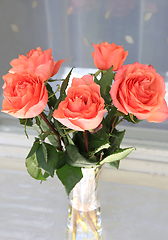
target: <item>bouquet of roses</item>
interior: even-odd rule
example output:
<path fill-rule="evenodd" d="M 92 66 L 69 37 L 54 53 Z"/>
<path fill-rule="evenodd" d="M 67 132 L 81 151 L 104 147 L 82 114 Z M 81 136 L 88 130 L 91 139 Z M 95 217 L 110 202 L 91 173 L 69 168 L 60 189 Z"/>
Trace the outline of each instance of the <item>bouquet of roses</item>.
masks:
<path fill-rule="evenodd" d="M 89 168 L 97 166 L 101 166 L 106 163 L 113 167 L 118 168 L 120 160 L 124 158 L 133 151 L 133 147 L 121 149 L 120 145 L 124 136 L 125 131 L 117 131 L 117 125 L 124 120 L 131 122 L 135 124 L 144 119 L 150 122 L 162 122 L 168 118 L 168 108 L 165 99 L 165 85 L 163 77 L 157 73 L 155 69 L 150 65 L 144 65 L 137 62 L 133 64 L 123 65 L 128 53 L 122 46 L 118 46 L 113 43 L 102 42 L 101 44 L 93 45 L 94 51 L 92 54 L 95 66 L 99 69 L 94 73 L 78 78 L 73 78 L 70 87 L 68 88 L 70 78 L 73 73 L 73 67 L 70 71 L 65 79 L 53 79 L 53 77 L 58 71 L 62 64 L 65 60 L 54 61 L 52 56 L 51 49 L 42 51 L 40 47 L 27 53 L 27 56 L 21 55 L 10 63 L 12 67 L 7 74 L 3 76 L 5 82 L 3 86 L 4 92 L 3 108 L 2 112 L 7 113 L 14 117 L 18 118 L 21 124 L 25 125 L 25 132 L 27 136 L 27 126 L 33 127 L 37 130 L 38 134 L 30 151 L 26 159 L 26 164 L 27 170 L 32 177 L 39 180 L 44 181 L 50 176 L 54 177 L 55 173 L 64 185 L 68 196 L 73 187 L 82 179 L 82 173 L 81 168 Z M 63 83 L 58 85 L 58 80 Z"/>

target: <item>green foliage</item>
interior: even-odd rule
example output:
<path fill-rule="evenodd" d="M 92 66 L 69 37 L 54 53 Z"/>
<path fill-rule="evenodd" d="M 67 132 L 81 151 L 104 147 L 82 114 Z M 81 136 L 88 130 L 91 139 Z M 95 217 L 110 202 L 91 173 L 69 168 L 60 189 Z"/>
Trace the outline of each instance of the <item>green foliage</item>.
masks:
<path fill-rule="evenodd" d="M 87 132 L 88 142 L 89 150 L 90 154 L 99 152 L 101 148 L 108 148 L 106 147 L 110 145 L 109 144 L 108 137 L 104 131 L 99 130 L 99 131 L 93 134 L 89 132 Z M 77 147 L 80 153 L 84 155 L 86 154 L 85 151 L 85 147 L 83 135 L 83 132 L 76 132 L 73 139 L 75 144 Z"/>
<path fill-rule="evenodd" d="M 44 141 L 47 137 L 49 141 L 56 149 L 58 147 L 58 143 L 56 135 L 55 135 L 43 119 L 39 116 L 37 117 L 36 118 L 36 124 L 33 125 L 34 128 L 39 134 L 38 138 L 39 137 L 41 141 Z M 47 120 L 50 120 L 50 115 L 47 116 L 44 114 Z"/>
<path fill-rule="evenodd" d="M 38 167 L 45 170 L 52 178 L 54 175 L 55 166 L 58 160 L 57 152 L 56 152 L 55 148 L 48 144 L 48 146 L 47 147 L 47 143 L 41 143 L 43 144 L 39 144 L 39 146 L 36 152 L 36 156 L 38 164 Z M 54 149 L 55 157 L 52 152 Z"/>
<path fill-rule="evenodd" d="M 27 130 L 27 126 L 32 127 L 33 125 L 33 119 L 31 118 L 29 119 L 19 119 L 20 124 L 23 125 L 24 125 L 24 130 L 25 134 L 27 137 L 28 138 Z"/>
<path fill-rule="evenodd" d="M 45 181 L 46 179 L 42 173 L 41 169 L 38 168 L 38 164 L 37 159 L 35 153 L 31 158 L 27 158 L 26 160 L 26 164 L 27 170 L 30 175 L 37 180 Z"/>
<path fill-rule="evenodd" d="M 114 77 L 114 75 L 112 71 L 112 67 L 110 68 L 104 73 L 103 74 L 100 80 L 99 81 L 100 87 L 101 85 L 101 90 L 102 94 L 106 94 L 107 92 L 107 86 L 111 86 L 112 85 L 112 81 Z"/>
<path fill-rule="evenodd" d="M 109 163 L 121 160 L 122 159 L 129 155 L 135 148 L 132 147 L 130 148 L 121 149 L 111 154 L 104 158 L 103 159 L 100 163 L 100 164 Z"/>
<path fill-rule="evenodd" d="M 112 104 L 112 100 L 109 93 L 115 75 L 112 71 L 112 68 L 106 71 L 99 70 L 96 74 L 93 74 L 95 83 L 100 84 L 100 91 L 101 95 L 104 99 L 107 112 L 99 126 L 91 132 L 73 131 L 67 128 L 55 119 L 53 117 L 53 112 L 58 106 L 61 101 L 65 99 L 66 95 L 66 91 L 73 68 L 72 68 L 65 79 L 63 81 L 61 87 L 57 85 L 57 89 L 60 93 L 58 100 L 49 82 L 54 82 L 58 80 L 51 80 L 44 82 L 48 92 L 48 112 L 43 112 L 42 115 L 36 116 L 33 124 L 33 119 L 20 119 L 20 123 L 25 126 L 25 132 L 27 135 L 26 126 L 32 126 L 38 131 L 38 139 L 37 137 L 26 159 L 26 164 L 27 170 L 32 177 L 38 180 L 45 181 L 48 177 L 52 177 L 56 174 L 65 187 L 66 191 L 68 195 L 75 185 L 79 182 L 82 177 L 81 167 L 94 167 L 106 163 L 112 167 L 117 169 L 119 168 L 120 160 L 124 158 L 134 150 L 133 147 L 122 149 L 120 146 L 126 131 L 118 131 L 116 128 L 117 124 L 123 119 L 135 123 L 139 121 L 136 117 L 131 114 L 127 116 L 117 110 L 117 108 Z M 100 79 L 98 79 L 98 74 L 102 74 Z"/>
<path fill-rule="evenodd" d="M 33 178 L 40 180 L 46 180 L 46 176 L 47 178 L 49 176 L 54 177 L 55 170 L 56 170 L 62 167 L 65 163 L 65 153 L 63 152 L 58 152 L 55 147 L 47 143 L 43 142 L 42 143 L 38 140 L 40 139 L 36 139 L 26 159 L 26 166 L 29 173 Z M 43 176 L 42 171 L 43 169 L 45 172 L 45 174 Z"/>
<path fill-rule="evenodd" d="M 38 180 L 42 180 L 45 181 L 46 179 L 43 175 L 41 169 L 40 170 L 38 166 L 39 166 L 36 155 L 36 152 L 39 146 L 39 143 L 37 138 L 36 140 L 33 145 L 33 146 L 30 151 L 26 159 L 26 165 L 28 173 L 34 178 Z"/>
<path fill-rule="evenodd" d="M 74 145 L 67 145 L 66 148 L 66 150 L 68 157 L 66 160 L 67 164 L 71 165 L 69 166 L 80 167 L 91 167 L 95 166 L 98 162 L 97 159 L 88 159 L 84 157 L 84 156 L 80 154 L 76 146 Z"/>
<path fill-rule="evenodd" d="M 21 125 L 32 126 L 33 124 L 33 119 L 31 118 L 27 119 L 19 119 L 19 121 Z"/>
<path fill-rule="evenodd" d="M 54 107 L 57 100 L 57 99 L 54 92 L 53 91 L 53 90 L 49 83 L 47 83 L 46 86 L 48 94 L 48 104 L 50 107 Z"/>
<path fill-rule="evenodd" d="M 135 124 L 140 122 L 141 121 L 143 120 L 140 120 L 135 116 L 133 114 L 129 114 L 125 116 L 124 119 L 127 120 L 127 121 Z"/>
<path fill-rule="evenodd" d="M 63 82 L 61 86 L 59 99 L 57 100 L 55 104 L 54 109 L 56 109 L 61 100 L 63 100 L 64 97 L 65 99 L 65 91 L 68 85 L 69 81 L 73 68 L 72 68 Z"/>
<path fill-rule="evenodd" d="M 105 118 L 104 120 L 107 128 L 108 128 L 109 133 L 110 132 L 112 125 L 112 121 L 114 118 L 117 112 L 117 110 L 115 106 L 111 105 L 109 108 L 108 113 Z"/>
<path fill-rule="evenodd" d="M 109 93 L 109 92 L 111 88 L 112 82 L 114 78 L 114 73 L 112 71 L 112 66 L 111 68 L 104 72 L 100 80 L 99 81 L 95 75 L 94 81 L 98 84 L 100 85 L 100 89 L 101 95 L 104 99 L 106 104 L 108 105 L 111 104 L 111 97 Z"/>
<path fill-rule="evenodd" d="M 120 160 L 112 162 L 108 162 L 108 165 L 113 168 L 118 169 L 119 168 Z"/>
<path fill-rule="evenodd" d="M 77 167 L 70 166 L 66 164 L 62 167 L 63 168 L 58 169 L 56 173 L 58 177 L 61 181 L 65 187 L 67 195 L 69 196 L 70 191 L 72 190 L 77 183 L 81 180 L 83 176 L 82 173 L 81 168 Z"/>
<path fill-rule="evenodd" d="M 60 137 L 63 141 L 65 145 L 66 145 L 70 144 L 68 143 L 67 134 L 65 128 L 65 126 L 64 126 L 56 120 L 54 118 L 54 125 L 55 129 L 59 132 Z"/>
<path fill-rule="evenodd" d="M 120 148 L 120 145 L 123 139 L 125 134 L 125 130 L 121 131 L 119 131 L 116 129 L 114 129 L 112 133 L 111 135 L 110 133 L 110 139 L 109 139 L 111 144 L 111 148 L 109 148 L 108 153 L 110 153 L 114 152 Z"/>

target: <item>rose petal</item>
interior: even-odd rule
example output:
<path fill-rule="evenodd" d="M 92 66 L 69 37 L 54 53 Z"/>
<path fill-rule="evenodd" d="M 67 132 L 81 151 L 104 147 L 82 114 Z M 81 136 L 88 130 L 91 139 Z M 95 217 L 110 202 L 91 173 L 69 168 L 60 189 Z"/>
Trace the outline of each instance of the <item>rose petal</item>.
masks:
<path fill-rule="evenodd" d="M 97 87 L 97 85 L 93 80 L 93 76 L 87 75 L 86 75 L 81 78 L 73 78 L 72 81 L 71 87 L 69 88 L 67 92 L 67 96 L 64 101 L 61 102 L 56 110 L 54 111 L 53 116 L 56 119 L 60 122 L 67 127 L 75 130 L 80 131 L 95 129 L 101 122 L 103 118 L 103 114 L 107 111 L 105 110 L 104 109 L 104 99 L 101 97 L 100 92 L 100 86 Z"/>
<path fill-rule="evenodd" d="M 54 62 L 52 54 L 52 49 L 49 49 L 42 51 L 40 47 L 38 47 L 37 50 L 33 49 L 28 52 L 27 55 L 28 56 L 20 55 L 19 54 L 19 58 L 11 61 L 11 66 L 14 67 L 10 69 L 9 72 L 11 73 L 15 73 L 20 72 L 24 70 L 35 72 L 39 76 L 45 81 L 56 74 L 58 71 L 61 65 L 65 60 L 60 60 L 56 62 Z"/>
<path fill-rule="evenodd" d="M 12 74 L 10 73 L 6 76 L 3 78 L 7 79 L 7 83 L 4 90 L 4 96 L 5 98 L 3 102 L 3 107 L 2 112 L 5 112 L 15 117 L 20 118 L 31 118 L 36 116 L 40 114 L 44 109 L 47 103 L 48 99 L 48 94 L 44 84 L 42 80 L 33 73 L 28 72 L 24 72 Z"/>
<path fill-rule="evenodd" d="M 77 126 L 81 129 L 83 130 L 81 131 L 87 130 L 91 130 L 96 128 L 100 123 L 100 119 L 102 119 L 105 112 L 106 114 L 107 110 L 101 110 L 103 111 L 99 111 L 96 117 L 95 117 L 91 119 L 79 118 L 81 119 L 70 119 L 71 123 L 76 126 Z"/>
<path fill-rule="evenodd" d="M 40 77 L 43 81 L 47 81 L 45 80 L 49 79 L 52 74 L 52 69 L 53 71 L 52 67 L 52 63 L 51 60 L 46 63 L 42 65 L 40 65 L 35 69 L 35 73 L 39 76 L 40 76 Z"/>
<path fill-rule="evenodd" d="M 83 129 L 76 125 L 72 123 L 70 118 L 56 118 L 57 120 L 65 126 L 67 126 L 67 127 L 76 131 L 85 131 Z"/>
<path fill-rule="evenodd" d="M 51 77 L 55 75 L 59 70 L 63 62 L 65 62 L 65 60 L 60 60 L 56 62 L 54 62 L 54 65 L 53 70 L 51 76 Z"/>
<path fill-rule="evenodd" d="M 114 43 L 110 44 L 107 42 L 102 42 L 101 44 L 97 44 L 97 45 L 92 44 L 93 48 L 94 46 L 95 51 L 92 55 L 94 62 L 95 66 L 99 69 L 104 70 L 108 70 L 113 64 L 113 70 L 115 71 L 119 69 L 122 65 L 126 58 L 128 54 L 128 50 L 126 53 L 124 50 L 122 46 L 118 46 Z"/>
<path fill-rule="evenodd" d="M 166 91 L 165 90 L 165 85 L 163 77 L 158 74 L 155 69 L 151 66 L 144 65 L 136 62 L 136 63 L 123 66 L 118 70 L 115 77 L 115 81 L 112 86 L 110 92 L 113 102 L 114 106 L 117 107 L 117 110 L 122 112 L 127 115 L 128 113 L 132 113 L 134 115 L 139 119 L 146 119 L 149 121 L 159 122 L 165 120 L 167 115 L 168 110 L 167 105 L 162 106 L 164 99 Z"/>
<path fill-rule="evenodd" d="M 168 117 L 168 109 L 166 101 L 164 99 L 162 106 L 157 110 L 151 113 L 150 117 L 147 118 L 148 123 L 149 122 L 153 122 L 158 123 L 165 121 Z"/>
<path fill-rule="evenodd" d="M 106 64 L 105 60 L 104 60 L 102 55 L 100 51 L 96 45 L 92 44 L 92 46 L 93 46 L 95 50 L 94 57 L 94 62 L 95 66 L 99 69 L 106 69 Z"/>

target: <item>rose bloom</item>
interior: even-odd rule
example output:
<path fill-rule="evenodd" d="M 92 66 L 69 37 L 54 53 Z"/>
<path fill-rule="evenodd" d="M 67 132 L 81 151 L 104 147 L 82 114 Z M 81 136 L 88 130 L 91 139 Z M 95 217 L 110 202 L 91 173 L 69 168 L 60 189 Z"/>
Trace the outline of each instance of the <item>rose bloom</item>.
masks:
<path fill-rule="evenodd" d="M 110 92 L 113 102 L 114 106 L 121 112 L 125 114 L 131 113 L 141 120 L 146 118 L 148 122 L 162 122 L 168 118 L 168 108 L 166 102 L 164 98 L 166 93 L 165 89 L 165 85 L 163 77 L 157 73 L 155 69 L 150 65 L 144 65 L 137 62 L 130 65 L 125 65 L 120 68 L 117 72 L 115 77 L 115 81 L 112 85 Z"/>
<path fill-rule="evenodd" d="M 100 86 L 93 81 L 93 76 L 89 75 L 86 75 L 81 78 L 73 78 L 71 86 L 67 92 L 67 96 L 64 101 L 60 102 L 58 109 L 54 110 L 53 117 L 64 125 L 69 128 L 78 131 L 91 130 L 96 128 L 101 122 L 103 118 L 103 116 L 106 111 L 104 108 L 104 100 L 100 94 Z"/>
<path fill-rule="evenodd" d="M 5 83 L 3 87 L 4 89 L 4 95 L 5 99 L 3 100 L 2 107 L 3 107 L 2 112 L 8 113 L 9 114 L 14 117 L 19 118 L 32 118 L 40 114 L 44 109 L 47 103 L 48 99 L 48 94 L 44 83 L 35 73 L 24 71 L 25 72 L 17 73 L 13 74 L 9 73 L 3 76 Z"/>
<path fill-rule="evenodd" d="M 58 71 L 61 65 L 65 60 L 54 61 L 53 58 L 52 53 L 52 49 L 49 49 L 42 51 L 40 47 L 38 47 L 37 50 L 33 49 L 27 53 L 27 56 L 21 55 L 19 55 L 19 58 L 15 59 L 13 59 L 10 63 L 13 68 L 12 68 L 8 71 L 11 73 L 15 73 L 20 72 L 24 70 L 31 71 L 35 73 L 43 79 L 43 81 L 45 81 L 56 74 Z"/>
<path fill-rule="evenodd" d="M 114 43 L 110 44 L 107 42 L 102 42 L 101 44 L 97 44 L 97 45 L 92 44 L 95 50 L 95 52 L 92 52 L 92 58 L 93 56 L 95 66 L 99 69 L 104 70 L 108 70 L 113 64 L 113 69 L 111 70 L 115 71 L 119 69 L 123 64 L 128 54 L 128 51 L 125 51 L 123 47 L 122 46 L 118 46 Z"/>

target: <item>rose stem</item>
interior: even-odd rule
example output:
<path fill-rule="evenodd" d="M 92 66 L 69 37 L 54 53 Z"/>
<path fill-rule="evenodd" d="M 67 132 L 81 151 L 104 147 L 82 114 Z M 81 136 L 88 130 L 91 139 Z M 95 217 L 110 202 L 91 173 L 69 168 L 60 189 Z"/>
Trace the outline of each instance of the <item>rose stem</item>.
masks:
<path fill-rule="evenodd" d="M 55 134 L 57 138 L 58 144 L 58 150 L 60 150 L 61 152 L 62 148 L 61 143 L 58 131 L 55 130 L 51 124 L 47 119 L 43 113 L 38 114 L 40 115 L 40 116 L 45 122 L 49 127 Z"/>
<path fill-rule="evenodd" d="M 112 133 L 113 130 L 115 126 L 114 125 L 115 122 L 117 118 L 117 116 L 114 116 L 112 120 L 112 124 L 110 133 Z"/>
<path fill-rule="evenodd" d="M 95 74 L 96 77 L 100 74 L 101 70 L 98 70 Z"/>
<path fill-rule="evenodd" d="M 114 126 L 114 128 L 121 122 L 123 121 L 125 117 L 124 117 L 118 121 Z"/>
<path fill-rule="evenodd" d="M 84 142 L 86 154 L 87 153 L 89 152 L 88 146 L 88 142 L 87 131 L 85 129 L 83 133 L 84 138 Z"/>

